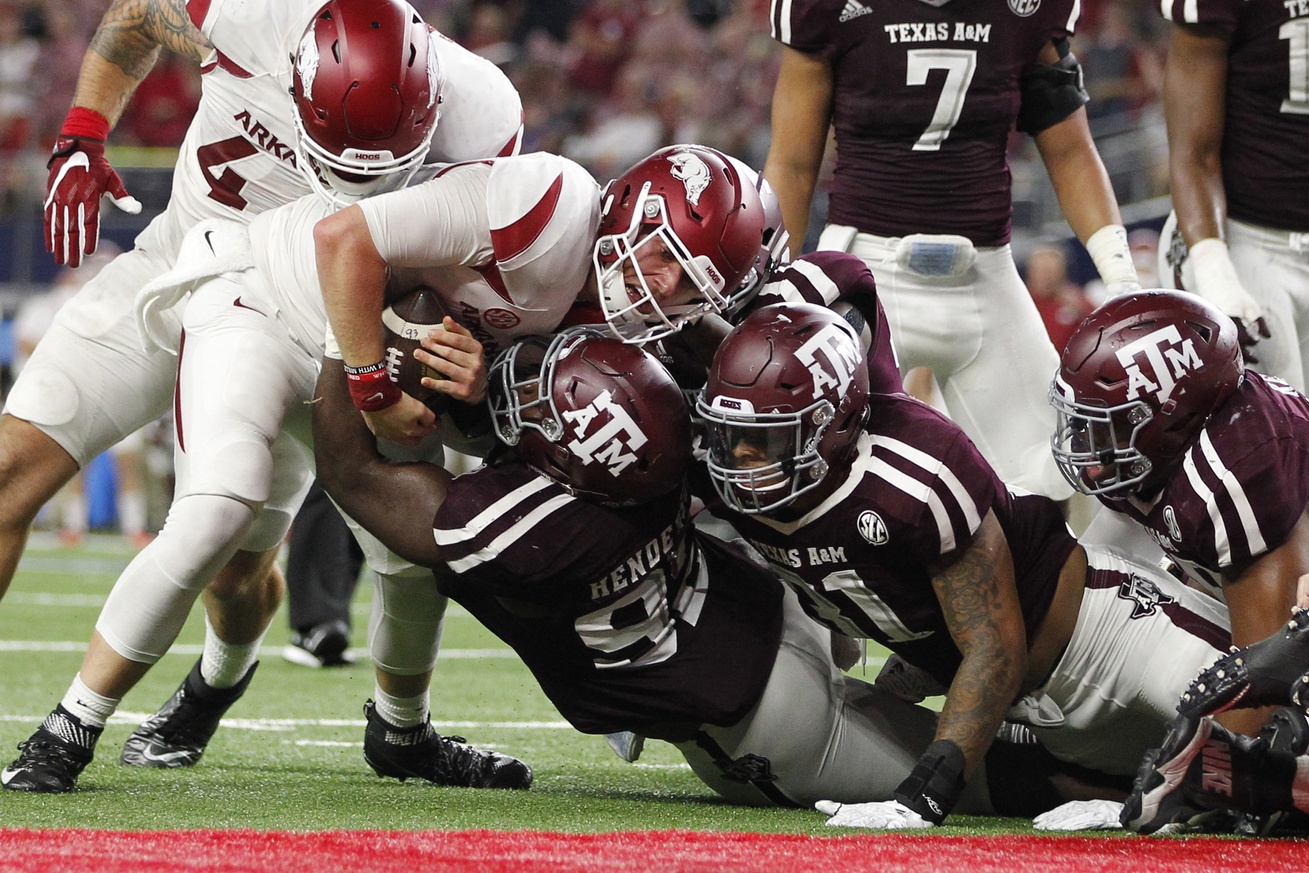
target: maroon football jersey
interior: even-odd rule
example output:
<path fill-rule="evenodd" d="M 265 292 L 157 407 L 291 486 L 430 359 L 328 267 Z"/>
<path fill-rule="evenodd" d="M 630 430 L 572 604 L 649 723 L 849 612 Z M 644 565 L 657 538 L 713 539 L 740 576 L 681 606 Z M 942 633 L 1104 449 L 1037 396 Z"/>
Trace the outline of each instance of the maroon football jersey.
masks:
<path fill-rule="evenodd" d="M 865 262 L 856 256 L 841 252 L 821 251 L 804 255 L 790 262 L 785 269 L 776 272 L 748 307 L 747 312 L 770 304 L 804 302 L 827 306 L 839 300 L 851 301 L 863 314 L 875 313 L 873 323 L 869 325 L 873 338 L 873 346 L 867 357 L 871 391 L 877 393 L 898 393 L 903 391 L 903 383 L 891 341 L 889 325 L 877 293 L 875 280 Z"/>
<path fill-rule="evenodd" d="M 559 712 L 580 731 L 599 734 L 628 730 L 671 741 L 687 740 L 701 724 L 731 725 L 739 721 L 758 700 L 772 670 L 782 631 L 781 586 L 771 574 L 732 548 L 696 530 L 688 518 L 686 495 L 677 493 L 634 508 L 606 508 L 577 498 L 521 463 L 507 459 L 456 478 L 434 522 L 435 535 L 450 572 L 437 573 L 440 590 L 460 604 L 517 652 Z"/>
<path fill-rule="evenodd" d="M 1013 199 L 1005 146 L 1020 109 L 1020 75 L 1050 42 L 1070 35 L 1080 6 L 1073 0 L 954 0 L 938 5 L 912 0 L 772 0 L 772 37 L 799 51 L 822 56 L 830 62 L 834 77 L 833 118 L 837 150 L 828 221 L 889 238 L 915 233 L 953 233 L 965 236 L 981 247 L 1008 243 Z"/>
<path fill-rule="evenodd" d="M 1283 544 L 1309 504 L 1309 400 L 1281 380 L 1246 370 L 1244 383 L 1212 417 L 1160 494 L 1148 503 L 1137 499 L 1113 500 L 1102 497 L 1102 502 L 1143 524 L 1168 555 L 1203 581 L 1218 587 L 1220 571 L 1243 569 L 1249 562 Z"/>
<path fill-rule="evenodd" d="M 1309 232 L 1309 93 L 1309 4 L 1295 0 L 1162 0 L 1163 15 L 1175 22 L 1217 26 L 1230 36 L 1222 161 L 1228 212 L 1232 218 L 1257 225 L 1299 232 Z"/>
<path fill-rule="evenodd" d="M 962 658 L 951 637 L 931 582 L 930 564 L 958 547 L 977 530 L 986 514 L 993 509 L 1010 545 L 1026 630 L 1030 639 L 1049 609 L 1062 567 L 1076 544 L 1053 500 L 1035 495 L 1013 496 L 958 426 L 932 408 L 902 394 L 874 398 L 868 434 L 861 436 L 850 479 L 822 504 L 794 523 L 734 512 L 710 497 L 715 513 L 731 523 L 797 592 L 808 613 L 851 637 L 875 639 L 948 685 Z M 703 466 L 696 465 L 697 491 L 704 488 Z"/>

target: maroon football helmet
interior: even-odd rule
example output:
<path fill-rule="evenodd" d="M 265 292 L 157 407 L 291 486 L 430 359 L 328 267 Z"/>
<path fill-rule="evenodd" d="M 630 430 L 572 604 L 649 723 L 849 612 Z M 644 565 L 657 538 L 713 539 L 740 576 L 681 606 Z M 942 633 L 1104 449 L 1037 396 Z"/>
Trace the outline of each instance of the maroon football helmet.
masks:
<path fill-rule="evenodd" d="M 404 0 L 329 0 L 312 18 L 301 39 L 294 60 L 292 86 L 299 157 L 314 189 L 336 204 L 403 186 L 425 159 L 439 118 L 439 103 L 443 79 L 436 52 L 436 38 L 418 13 Z"/>
<path fill-rule="evenodd" d="M 1073 487 L 1084 493 L 1115 498 L 1152 493 L 1166 480 L 1216 409 L 1237 389 L 1243 378 L 1243 360 L 1234 323 L 1216 307 L 1191 293 L 1153 289 L 1113 299 L 1084 319 L 1067 343 L 1049 396 L 1059 418 L 1051 446 L 1059 468 Z"/>
<path fill-rule="evenodd" d="M 707 313 L 723 313 L 757 266 L 764 240 L 766 215 L 754 180 L 743 178 L 737 162 L 706 146 L 681 144 L 660 149 L 608 184 L 602 195 L 600 225 L 593 257 L 606 319 L 613 330 L 626 341 L 641 343 L 665 337 Z M 637 259 L 661 246 L 680 266 L 696 292 L 692 299 L 659 301 Z M 625 267 L 632 279 L 625 278 Z"/>
<path fill-rule="evenodd" d="M 680 486 L 691 458 L 691 424 L 683 395 L 670 375 L 653 356 L 591 327 L 572 328 L 554 337 L 530 337 L 502 352 L 491 366 L 488 396 L 497 435 L 529 466 L 565 486 L 571 492 L 606 504 L 627 505 L 649 501 Z"/>
<path fill-rule="evenodd" d="M 864 352 L 852 326 L 828 308 L 810 304 L 779 303 L 760 308 L 739 324 L 717 350 L 696 410 L 705 422 L 708 444 L 707 466 L 719 493 L 728 505 L 746 514 L 769 513 L 781 508 L 824 483 L 830 473 L 847 469 L 868 414 L 869 382 Z"/>

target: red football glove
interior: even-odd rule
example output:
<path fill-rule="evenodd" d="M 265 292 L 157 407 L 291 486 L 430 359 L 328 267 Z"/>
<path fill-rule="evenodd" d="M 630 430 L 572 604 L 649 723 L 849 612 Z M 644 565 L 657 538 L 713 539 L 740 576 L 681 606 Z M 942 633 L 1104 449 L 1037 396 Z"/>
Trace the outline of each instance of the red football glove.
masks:
<path fill-rule="evenodd" d="M 105 158 L 105 141 L 109 128 L 107 120 L 91 110 L 75 107 L 68 115 L 47 165 L 50 172 L 44 206 L 46 245 L 57 263 L 75 267 L 80 265 L 84 256 L 96 251 L 99 237 L 101 197 L 107 194 L 118 208 L 133 215 L 140 212 L 141 204 L 128 193 L 121 179 Z"/>

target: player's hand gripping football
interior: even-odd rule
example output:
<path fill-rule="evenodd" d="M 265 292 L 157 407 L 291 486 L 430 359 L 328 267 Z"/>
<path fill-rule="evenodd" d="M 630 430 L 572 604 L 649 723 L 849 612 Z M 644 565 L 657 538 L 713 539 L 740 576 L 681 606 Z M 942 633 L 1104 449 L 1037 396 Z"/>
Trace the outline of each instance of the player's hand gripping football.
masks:
<path fill-rule="evenodd" d="M 48 163 L 49 174 L 44 209 L 46 247 L 57 263 L 75 267 L 96 250 L 100 233 L 100 199 L 107 194 L 116 206 L 127 213 L 138 214 L 142 204 L 130 195 L 118 173 L 111 167 L 105 156 L 105 140 L 110 126 L 103 116 L 89 110 L 73 108 L 65 122 Z"/>
<path fill-rule="evenodd" d="M 422 348 L 415 350 L 414 357 L 422 363 L 444 375 L 445 379 L 422 378 L 423 386 L 447 395 L 454 399 L 470 405 L 478 405 L 485 402 L 488 378 L 483 347 L 468 329 L 449 316 L 445 316 L 442 325 L 445 330 L 432 330 L 422 341 Z"/>

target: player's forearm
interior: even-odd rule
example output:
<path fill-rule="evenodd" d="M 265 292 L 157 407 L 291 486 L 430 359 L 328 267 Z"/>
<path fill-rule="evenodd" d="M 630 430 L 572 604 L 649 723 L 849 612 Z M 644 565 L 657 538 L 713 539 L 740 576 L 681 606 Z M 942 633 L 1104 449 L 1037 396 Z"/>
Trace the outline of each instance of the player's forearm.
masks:
<path fill-rule="evenodd" d="M 162 47 L 200 62 L 212 49 L 212 45 L 190 21 L 184 0 L 117 0 L 106 12 L 92 37 L 80 70 L 73 105 L 93 110 L 104 116 L 112 125 L 116 124 L 135 89 L 153 68 Z"/>
<path fill-rule="evenodd" d="M 1085 110 L 1081 109 L 1066 119 L 1038 134 L 1035 141 L 1066 220 L 1078 239 L 1084 243 L 1097 231 L 1107 225 L 1122 225 L 1122 218 L 1109 176 L 1096 149 L 1087 124 Z"/>
<path fill-rule="evenodd" d="M 362 212 L 358 207 L 351 207 L 319 221 L 314 230 L 317 270 L 327 316 L 344 362 L 351 367 L 365 367 L 383 360 L 384 351 L 381 322 L 386 276 L 386 264 L 374 245 Z"/>
<path fill-rule="evenodd" d="M 1226 201 L 1222 175 L 1221 145 L 1224 133 L 1228 42 L 1226 35 L 1205 28 L 1175 25 L 1171 29 L 1165 78 L 1164 105 L 1169 144 L 1170 189 L 1180 232 L 1189 246 L 1208 238 L 1225 239 Z"/>
<path fill-rule="evenodd" d="M 773 188 L 780 202 L 784 223 L 790 235 L 791 254 L 800 255 L 806 234 L 810 208 L 826 145 L 834 83 L 830 67 L 825 59 L 784 47 L 781 66 L 774 94 L 771 115 L 772 139 L 763 174 Z"/>

